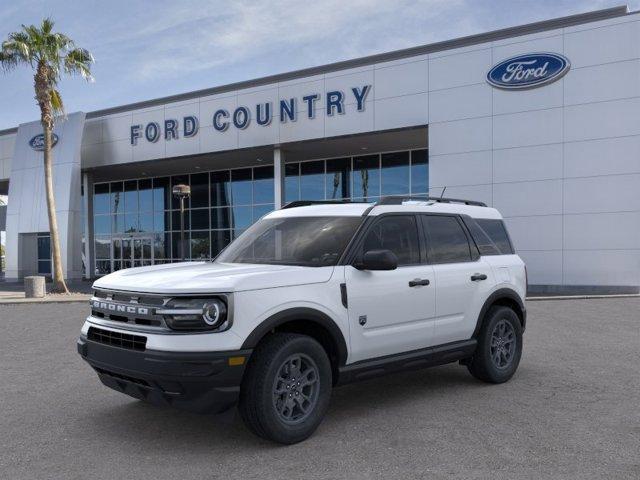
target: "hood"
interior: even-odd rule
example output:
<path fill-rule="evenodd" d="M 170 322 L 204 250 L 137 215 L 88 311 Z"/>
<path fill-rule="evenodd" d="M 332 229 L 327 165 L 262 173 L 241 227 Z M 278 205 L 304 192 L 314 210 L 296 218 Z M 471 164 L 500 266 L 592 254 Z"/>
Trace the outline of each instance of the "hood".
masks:
<path fill-rule="evenodd" d="M 325 282 L 330 279 L 334 267 L 309 267 L 274 265 L 217 263 L 207 262 L 185 262 L 134 268 L 117 271 L 101 278 L 94 282 L 94 287 L 108 289 L 148 293 L 175 294 L 218 293 L 282 287 Z"/>

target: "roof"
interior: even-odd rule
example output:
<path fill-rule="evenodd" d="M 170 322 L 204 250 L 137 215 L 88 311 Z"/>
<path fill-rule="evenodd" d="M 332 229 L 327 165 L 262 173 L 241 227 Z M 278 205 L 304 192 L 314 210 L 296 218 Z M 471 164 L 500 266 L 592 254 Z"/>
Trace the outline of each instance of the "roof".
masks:
<path fill-rule="evenodd" d="M 408 200 L 401 203 L 387 204 L 357 202 L 333 203 L 320 203 L 309 205 L 286 208 L 272 212 L 266 216 L 270 218 L 303 217 L 328 216 L 361 216 L 365 215 L 376 216 L 386 213 L 406 212 L 417 213 L 444 213 L 468 215 L 474 218 L 502 219 L 501 214 L 494 208 L 475 205 L 467 205 L 463 203 L 444 203 L 431 200 L 420 201 L 414 200 Z"/>
<path fill-rule="evenodd" d="M 613 18 L 628 15 L 629 11 L 626 5 L 615 7 L 526 24 L 419 46 L 357 58 L 309 68 L 234 83 L 216 87 L 148 100 L 90 112 L 86 115 L 87 119 L 175 102 L 188 100 L 200 97 L 264 85 L 352 68 L 416 56 L 529 34 Z M 14 133 L 18 130 L 15 128 L 0 130 L 0 135 Z"/>

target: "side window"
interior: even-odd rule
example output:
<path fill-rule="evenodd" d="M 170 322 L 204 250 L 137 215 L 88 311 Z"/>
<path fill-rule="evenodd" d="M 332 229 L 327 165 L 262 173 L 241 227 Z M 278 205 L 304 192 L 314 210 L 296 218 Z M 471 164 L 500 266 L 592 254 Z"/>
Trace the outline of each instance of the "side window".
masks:
<path fill-rule="evenodd" d="M 514 253 L 514 251 L 508 235 L 503 221 L 498 219 L 476 219 L 476 222 L 494 243 L 497 247 L 501 254 L 505 255 Z"/>
<path fill-rule="evenodd" d="M 425 215 L 422 220 L 428 241 L 428 254 L 429 262 L 433 264 L 442 263 L 451 263 L 468 262 L 472 260 L 469 242 L 466 234 L 462 226 L 457 218 L 453 216 Z"/>
<path fill-rule="evenodd" d="M 394 215 L 380 218 L 367 233 L 363 242 L 362 253 L 372 250 L 385 249 L 392 251 L 398 258 L 398 266 L 420 263 L 420 247 L 416 222 L 414 216 L 398 216 Z"/>
<path fill-rule="evenodd" d="M 500 255 L 501 253 L 499 249 L 487 234 L 473 218 L 467 217 L 462 218 L 478 248 L 480 254 L 484 256 L 489 255 Z"/>

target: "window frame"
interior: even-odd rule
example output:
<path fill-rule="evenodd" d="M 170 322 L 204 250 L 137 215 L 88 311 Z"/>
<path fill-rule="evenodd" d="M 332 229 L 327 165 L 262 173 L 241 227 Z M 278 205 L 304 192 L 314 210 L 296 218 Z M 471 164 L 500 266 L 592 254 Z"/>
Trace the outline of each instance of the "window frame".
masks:
<path fill-rule="evenodd" d="M 426 249 L 427 263 L 430 265 L 446 265 L 457 264 L 474 263 L 480 261 L 480 254 L 476 245 L 466 225 L 463 220 L 461 215 L 452 213 L 425 213 L 427 212 L 418 214 L 423 237 L 426 244 Z M 469 248 L 470 258 L 468 261 L 459 261 L 439 262 L 433 261 L 433 253 L 431 247 L 432 241 L 428 230 L 422 217 L 438 217 L 451 217 L 455 219 L 460 226 L 466 237 Z"/>
<path fill-rule="evenodd" d="M 419 254 L 419 259 L 418 263 L 398 265 L 397 269 L 408 267 L 413 267 L 427 264 L 426 245 L 423 237 L 421 234 L 421 228 L 419 225 L 419 220 L 415 212 L 390 212 L 374 216 L 368 216 L 361 226 L 356 232 L 352 242 L 346 249 L 344 261 L 340 261 L 337 265 L 348 265 L 352 266 L 359 261 L 364 252 L 362 250 L 365 239 L 369 232 L 380 222 L 389 217 L 395 216 L 412 217 L 415 225 L 418 240 Z"/>

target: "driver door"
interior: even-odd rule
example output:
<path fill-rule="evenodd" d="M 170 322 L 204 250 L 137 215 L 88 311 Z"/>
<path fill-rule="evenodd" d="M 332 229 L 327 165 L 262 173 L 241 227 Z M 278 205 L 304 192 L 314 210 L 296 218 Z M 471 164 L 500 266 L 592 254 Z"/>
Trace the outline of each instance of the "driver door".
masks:
<path fill-rule="evenodd" d="M 351 360 L 357 361 L 424 348 L 433 345 L 435 318 L 435 287 L 433 267 L 426 264 L 426 248 L 415 215 L 391 214 L 377 217 L 364 234 L 357 248 L 354 264 L 366 251 L 384 249 L 392 251 L 398 257 L 398 266 L 395 270 L 379 271 L 358 270 L 350 264 L 345 267 L 345 278 L 348 295 L 348 312 L 350 328 Z"/>

